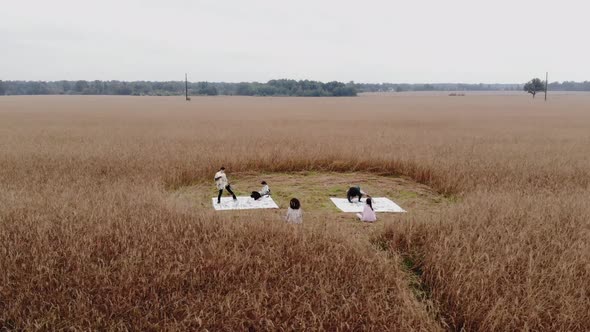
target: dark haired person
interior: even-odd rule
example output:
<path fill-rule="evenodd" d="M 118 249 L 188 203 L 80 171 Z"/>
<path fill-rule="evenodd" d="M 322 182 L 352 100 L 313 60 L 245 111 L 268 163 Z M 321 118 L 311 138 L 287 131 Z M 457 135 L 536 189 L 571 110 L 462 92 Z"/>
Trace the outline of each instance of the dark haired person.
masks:
<path fill-rule="evenodd" d="M 223 189 L 226 189 L 232 196 L 234 201 L 238 199 L 231 189 L 231 187 L 228 181 L 227 177 L 225 173 L 225 167 L 221 167 L 219 171 L 216 173 L 214 178 L 218 192 L 218 198 L 217 203 L 220 204 L 221 197 L 223 192 Z"/>
<path fill-rule="evenodd" d="M 257 200 L 264 196 L 270 196 L 270 190 L 268 185 L 266 181 L 262 181 L 261 184 L 263 186 L 260 191 L 253 191 L 250 196 L 252 198 L 255 200 Z"/>
<path fill-rule="evenodd" d="M 361 200 L 362 196 L 366 196 L 367 194 L 363 191 L 360 188 L 360 186 L 356 186 L 354 187 L 350 187 L 347 192 L 347 198 L 350 203 L 352 203 L 352 198 L 357 197 L 358 197 L 358 201 L 361 202 Z"/>
<path fill-rule="evenodd" d="M 290 202 L 290 206 L 289 206 L 285 220 L 288 223 L 297 224 L 301 224 L 302 222 L 302 216 L 303 210 L 302 212 L 300 201 L 296 198 L 292 198 Z"/>
<path fill-rule="evenodd" d="M 366 222 L 375 222 L 377 218 L 376 219 L 376 215 L 372 206 L 372 201 L 371 197 L 366 199 L 366 203 L 365 205 L 362 213 L 358 213 L 357 216 L 361 221 Z"/>

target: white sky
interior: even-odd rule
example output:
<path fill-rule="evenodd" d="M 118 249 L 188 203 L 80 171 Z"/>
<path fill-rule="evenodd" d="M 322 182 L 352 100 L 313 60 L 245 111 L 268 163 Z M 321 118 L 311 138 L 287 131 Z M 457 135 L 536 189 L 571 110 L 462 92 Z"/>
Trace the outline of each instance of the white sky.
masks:
<path fill-rule="evenodd" d="M 484 82 L 521 83 L 549 71 L 551 80 L 590 80 L 590 38 L 589 34 L 590 2 L 581 0 L 497 0 L 493 1 L 467 0 L 371 0 L 359 1 L 335 0 L 250 0 L 246 1 L 228 0 L 0 0 L 0 79 L 5 80 L 112 80 L 182 80 L 186 71 L 191 81 L 265 81 L 275 78 L 282 78 L 371 82 Z"/>

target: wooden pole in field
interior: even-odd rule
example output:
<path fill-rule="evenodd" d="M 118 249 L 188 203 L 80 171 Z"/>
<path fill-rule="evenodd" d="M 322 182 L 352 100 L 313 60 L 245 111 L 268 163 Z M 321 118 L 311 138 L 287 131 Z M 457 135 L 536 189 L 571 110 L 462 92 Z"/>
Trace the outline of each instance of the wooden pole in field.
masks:
<path fill-rule="evenodd" d="M 189 100 L 188 93 L 188 84 L 187 73 L 185 73 L 185 97 L 187 102 Z"/>
<path fill-rule="evenodd" d="M 546 72 L 546 77 L 545 92 L 545 101 L 547 101 L 547 97 L 548 83 L 548 72 Z"/>

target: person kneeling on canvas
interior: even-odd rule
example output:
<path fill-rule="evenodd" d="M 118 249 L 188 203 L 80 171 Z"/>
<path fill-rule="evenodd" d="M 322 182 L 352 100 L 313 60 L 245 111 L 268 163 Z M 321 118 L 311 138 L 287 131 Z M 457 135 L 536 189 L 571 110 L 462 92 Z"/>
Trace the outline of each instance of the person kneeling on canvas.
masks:
<path fill-rule="evenodd" d="M 301 224 L 302 222 L 302 212 L 301 205 L 298 199 L 296 198 L 292 198 L 290 202 L 290 206 L 289 206 L 285 220 L 288 223 L 297 224 Z"/>
<path fill-rule="evenodd" d="M 216 173 L 214 178 L 218 192 L 218 198 L 217 203 L 220 204 L 221 202 L 221 197 L 224 189 L 226 189 L 232 196 L 234 201 L 238 200 L 237 199 L 236 195 L 234 194 L 228 181 L 227 177 L 225 173 L 225 168 L 221 167 L 219 171 Z"/>
<path fill-rule="evenodd" d="M 372 201 L 371 197 L 366 199 L 366 203 L 365 205 L 362 213 L 357 213 L 357 216 L 361 221 L 366 222 L 375 222 L 377 218 L 376 219 L 376 214 L 373 209 L 372 205 Z"/>
<path fill-rule="evenodd" d="M 367 193 L 362 190 L 361 190 L 360 186 L 356 186 L 354 187 L 350 187 L 347 192 L 347 198 L 350 204 L 351 202 L 352 204 L 352 198 L 357 197 L 358 197 L 358 201 L 361 202 L 362 195 L 363 196 L 368 196 Z"/>
<path fill-rule="evenodd" d="M 264 196 L 270 196 L 270 190 L 268 185 L 266 181 L 262 181 L 261 183 L 263 186 L 260 191 L 253 191 L 250 196 L 252 198 L 255 200 L 257 200 Z"/>

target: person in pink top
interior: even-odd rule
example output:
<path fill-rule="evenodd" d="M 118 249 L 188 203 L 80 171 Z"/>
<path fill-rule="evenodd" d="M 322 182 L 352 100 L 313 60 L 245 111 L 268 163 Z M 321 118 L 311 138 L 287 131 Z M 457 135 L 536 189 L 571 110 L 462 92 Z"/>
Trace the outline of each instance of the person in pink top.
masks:
<path fill-rule="evenodd" d="M 371 197 L 366 199 L 366 203 L 365 205 L 362 213 L 358 213 L 357 216 L 361 221 L 366 222 L 375 222 L 377 218 L 372 206 L 372 201 Z"/>

